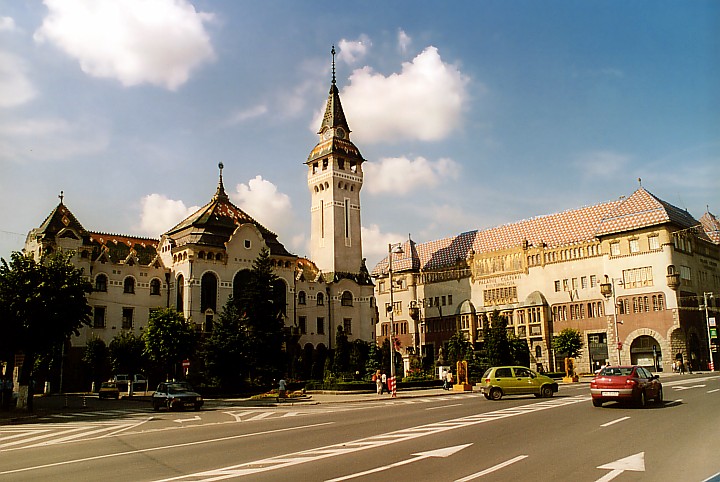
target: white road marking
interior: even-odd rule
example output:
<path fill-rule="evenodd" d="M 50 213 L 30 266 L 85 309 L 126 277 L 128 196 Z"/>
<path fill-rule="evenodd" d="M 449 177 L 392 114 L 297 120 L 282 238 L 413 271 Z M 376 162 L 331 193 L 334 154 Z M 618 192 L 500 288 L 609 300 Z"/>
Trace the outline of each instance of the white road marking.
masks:
<path fill-rule="evenodd" d="M 390 469 L 396 467 L 419 461 L 431 457 L 438 457 L 445 458 L 473 444 L 464 444 L 456 446 L 424 452 L 412 454 L 412 458 L 385 466 L 379 467 L 362 472 L 329 480 L 325 482 L 339 482 Z"/>
<path fill-rule="evenodd" d="M 442 409 L 456 406 L 460 406 L 463 404 L 459 404 L 452 404 L 426 408 L 426 410 L 431 410 Z"/>
<path fill-rule="evenodd" d="M 0 475 L 19 473 L 41 469 L 60 466 L 86 463 L 93 461 L 152 452 L 166 450 L 176 448 L 201 445 L 223 441 L 253 437 L 255 436 L 299 430 L 321 426 L 330 425 L 334 422 L 325 422 L 309 425 L 266 431 L 223 437 L 215 439 L 204 440 L 192 442 L 147 448 L 82 458 L 21 468 L 3 471 L 0 472 Z"/>
<path fill-rule="evenodd" d="M 524 459 L 528 457 L 528 455 L 521 455 L 514 458 L 496 465 L 477 473 L 469 475 L 463 478 L 457 480 L 454 482 L 467 482 L 478 478 L 503 468 Z"/>
<path fill-rule="evenodd" d="M 640 452 L 640 453 L 606 464 L 596 467 L 599 469 L 608 469 L 612 471 L 596 481 L 598 482 L 607 482 L 615 478 L 623 472 L 628 471 L 645 472 L 644 456 L 644 452 Z"/>
<path fill-rule="evenodd" d="M 590 397 L 586 395 L 552 400 L 528 405 L 526 410 L 520 410 L 516 407 L 512 409 L 503 409 L 492 412 L 479 414 L 461 418 L 418 426 L 356 440 L 283 455 L 216 469 L 163 479 L 156 482 L 180 481 L 207 482 L 239 477 L 279 469 L 372 448 L 377 448 L 396 443 L 408 441 L 428 435 L 436 434 L 455 429 L 467 427 L 496 420 L 588 401 Z"/>
<path fill-rule="evenodd" d="M 708 394 L 713 393 L 720 391 L 720 389 L 715 389 L 707 391 Z"/>
<path fill-rule="evenodd" d="M 601 427 L 605 427 L 630 419 L 629 415 L 625 417 L 622 417 L 618 419 L 600 425 Z"/>

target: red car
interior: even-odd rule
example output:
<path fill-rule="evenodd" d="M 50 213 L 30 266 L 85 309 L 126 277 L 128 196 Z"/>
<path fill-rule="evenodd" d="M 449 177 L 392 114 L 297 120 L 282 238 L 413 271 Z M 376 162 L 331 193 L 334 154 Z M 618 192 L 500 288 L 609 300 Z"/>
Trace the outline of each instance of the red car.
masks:
<path fill-rule="evenodd" d="M 657 404 L 661 404 L 663 400 L 663 390 L 658 375 L 654 375 L 642 366 L 607 366 L 602 369 L 590 383 L 590 387 L 593 405 L 598 408 L 607 401 L 631 402 L 642 408 L 646 407 L 648 400 L 652 400 Z"/>

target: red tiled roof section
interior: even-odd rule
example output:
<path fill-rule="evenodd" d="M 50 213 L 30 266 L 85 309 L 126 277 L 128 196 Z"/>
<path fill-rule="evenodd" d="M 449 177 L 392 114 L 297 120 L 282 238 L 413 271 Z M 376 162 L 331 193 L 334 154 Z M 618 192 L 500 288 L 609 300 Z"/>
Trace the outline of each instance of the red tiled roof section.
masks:
<path fill-rule="evenodd" d="M 720 244 L 720 222 L 713 214 L 708 211 L 700 218 L 700 222 L 702 225 L 705 232 L 712 242 L 716 244 Z"/>
<path fill-rule="evenodd" d="M 109 243 L 117 244 L 121 243 L 131 247 L 138 245 L 144 248 L 149 247 L 157 248 L 159 241 L 156 239 L 131 236 L 93 232 L 89 232 L 91 242 L 96 242 L 103 246 Z"/>
<path fill-rule="evenodd" d="M 454 265 L 457 261 L 466 259 L 471 249 L 476 253 L 485 253 L 520 246 L 526 239 L 531 246 L 543 243 L 549 248 L 565 246 L 594 240 L 603 235 L 628 231 L 661 224 L 672 223 L 682 228 L 688 228 L 700 224 L 689 213 L 657 198 L 643 188 L 639 188 L 628 198 L 520 221 L 480 231 L 471 231 L 454 236 L 413 246 L 416 250 L 409 250 L 407 241 L 403 246 L 404 254 L 393 257 L 393 269 L 398 271 L 413 269 L 435 269 Z M 373 269 L 374 276 L 387 272 L 387 257 Z M 720 231 L 715 229 L 715 239 L 720 239 Z M 717 220 L 713 217 L 715 227 L 719 226 Z M 708 219 L 707 226 L 712 226 L 713 222 Z"/>

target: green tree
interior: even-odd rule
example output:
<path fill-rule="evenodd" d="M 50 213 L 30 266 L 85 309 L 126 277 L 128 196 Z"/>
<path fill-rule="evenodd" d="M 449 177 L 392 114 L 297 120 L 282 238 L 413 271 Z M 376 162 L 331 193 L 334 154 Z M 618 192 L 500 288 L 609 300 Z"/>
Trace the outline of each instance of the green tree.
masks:
<path fill-rule="evenodd" d="M 97 337 L 93 337 L 87 341 L 82 361 L 87 367 L 91 382 L 95 383 L 98 388 L 102 380 L 107 378 L 109 374 L 109 351 L 105 342 L 101 339 Z"/>
<path fill-rule="evenodd" d="M 365 365 L 365 377 L 372 377 L 373 374 L 377 373 L 377 370 L 381 369 L 382 364 L 382 360 L 381 351 L 378 347 L 377 343 L 374 341 L 369 344 L 367 358 Z"/>
<path fill-rule="evenodd" d="M 205 343 L 204 353 L 207 369 L 210 376 L 216 379 L 220 386 L 225 390 L 235 391 L 243 384 L 247 371 L 247 336 L 246 327 L 234 302 L 231 297 L 221 311 L 219 318 L 214 324 L 212 333 Z"/>
<path fill-rule="evenodd" d="M 184 360 L 192 357 L 195 347 L 195 331 L 181 313 L 171 308 L 151 310 L 147 326 L 143 333 L 142 338 L 145 344 L 145 352 L 149 359 L 163 369 L 166 375 L 176 375 L 177 366 Z"/>
<path fill-rule="evenodd" d="M 525 340 L 518 337 L 513 334 L 508 337 L 513 363 L 513 364 L 528 367 L 530 367 L 530 350 L 528 344 Z"/>
<path fill-rule="evenodd" d="M 236 298 L 231 299 L 239 318 L 239 330 L 246 333 L 247 341 L 243 348 L 248 371 L 247 378 L 254 382 L 267 385 L 271 380 L 279 378 L 287 367 L 286 355 L 283 349 L 285 338 L 283 311 L 285 307 L 279 305 L 277 293 L 279 279 L 273 272 L 269 251 L 264 247 L 254 262 L 247 282 Z"/>
<path fill-rule="evenodd" d="M 9 354 L 23 353 L 25 357 L 19 375 L 20 406 L 32 410 L 32 378 L 36 360 L 40 357 L 48 357 L 72 335 L 79 335 L 79 327 L 89 325 L 91 309 L 85 296 L 92 291 L 92 287 L 83 274 L 82 269 L 75 268 L 71 263 L 72 253 L 57 252 L 36 262 L 32 256 L 14 252 L 9 263 L 4 259 L 0 259 L 0 301 L 3 330 L 2 351 Z"/>
<path fill-rule="evenodd" d="M 346 334 L 342 326 L 337 326 L 332 372 L 339 376 L 348 372 L 350 365 L 350 353 L 351 347 Z"/>
<path fill-rule="evenodd" d="M 145 344 L 142 338 L 128 330 L 124 330 L 115 335 L 108 346 L 112 370 L 116 373 L 130 374 L 130 375 L 139 373 L 146 367 L 145 348 Z"/>
<path fill-rule="evenodd" d="M 507 331 L 507 320 L 504 316 L 500 316 L 499 312 L 496 310 L 491 314 L 490 321 L 490 326 L 484 325 L 484 341 L 487 362 L 492 366 L 510 365 L 514 363 L 513 357 Z"/>
<path fill-rule="evenodd" d="M 558 335 L 554 337 L 552 345 L 556 353 L 563 355 L 570 358 L 576 358 L 580 353 L 583 346 L 582 335 L 577 329 L 567 328 L 561 331 Z"/>
<path fill-rule="evenodd" d="M 448 347 L 446 361 L 451 367 L 456 367 L 456 363 L 467 359 L 468 351 L 472 352 L 472 345 L 465 337 L 465 332 L 459 331 L 452 335 L 448 342 Z"/>

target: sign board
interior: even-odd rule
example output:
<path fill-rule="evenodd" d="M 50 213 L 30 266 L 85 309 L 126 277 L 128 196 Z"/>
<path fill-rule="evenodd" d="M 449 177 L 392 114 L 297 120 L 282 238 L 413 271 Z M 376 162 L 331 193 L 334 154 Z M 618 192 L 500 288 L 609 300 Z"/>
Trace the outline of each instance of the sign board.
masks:
<path fill-rule="evenodd" d="M 716 326 L 716 321 L 715 317 L 709 317 L 708 320 L 709 326 L 714 327 Z"/>
<path fill-rule="evenodd" d="M 183 360 L 182 365 L 183 368 L 189 368 L 190 364 L 190 361 L 188 360 Z"/>

